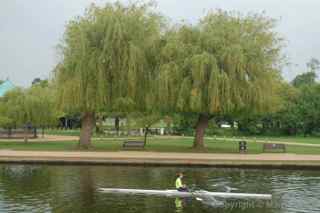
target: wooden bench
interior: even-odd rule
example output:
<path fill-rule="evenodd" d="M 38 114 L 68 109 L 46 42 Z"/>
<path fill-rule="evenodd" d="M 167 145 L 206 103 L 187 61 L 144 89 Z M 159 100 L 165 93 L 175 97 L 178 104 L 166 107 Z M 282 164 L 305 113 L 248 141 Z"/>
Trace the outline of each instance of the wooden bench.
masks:
<path fill-rule="evenodd" d="M 131 149 L 129 148 L 139 149 L 139 148 L 143 149 L 145 146 L 145 142 L 143 141 L 125 141 L 123 144 L 123 149 L 129 149 L 127 148 Z"/>
<path fill-rule="evenodd" d="M 286 152 L 286 148 L 285 144 L 281 144 L 269 143 L 264 143 L 263 146 L 263 152 L 266 152 L 266 150 L 283 150 L 283 152 Z"/>

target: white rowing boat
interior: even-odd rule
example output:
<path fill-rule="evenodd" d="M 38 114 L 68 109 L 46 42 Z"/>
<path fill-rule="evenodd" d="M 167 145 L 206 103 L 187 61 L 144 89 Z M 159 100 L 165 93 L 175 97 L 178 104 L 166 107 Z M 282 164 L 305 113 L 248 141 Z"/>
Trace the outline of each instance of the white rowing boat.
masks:
<path fill-rule="evenodd" d="M 256 194 L 242 193 L 220 192 L 212 192 L 201 190 L 193 192 L 180 192 L 176 190 L 154 190 L 132 189 L 110 188 L 100 188 L 99 191 L 106 193 L 110 193 L 129 194 L 135 194 L 154 195 L 163 196 L 184 197 L 204 197 L 209 196 L 221 198 L 226 198 L 247 199 L 259 199 L 268 200 L 272 198 L 272 195 L 268 194 Z"/>

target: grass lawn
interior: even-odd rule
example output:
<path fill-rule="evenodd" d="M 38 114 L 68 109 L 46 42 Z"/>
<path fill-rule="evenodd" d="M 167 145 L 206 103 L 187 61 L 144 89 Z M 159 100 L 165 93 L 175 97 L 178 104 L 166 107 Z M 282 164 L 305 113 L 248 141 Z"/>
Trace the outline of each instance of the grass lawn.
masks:
<path fill-rule="evenodd" d="M 80 129 L 72 129 L 68 130 L 60 129 L 45 129 L 45 134 L 52 135 L 70 136 L 79 136 L 80 134 Z M 38 129 L 38 134 L 41 135 L 42 131 L 41 129 Z"/>
<path fill-rule="evenodd" d="M 243 139 L 256 140 L 254 139 L 268 141 L 270 142 L 275 141 L 290 142 L 299 143 L 320 144 L 320 137 L 310 136 L 311 137 L 295 136 L 249 136 L 247 137 L 240 136 L 235 138 L 239 139 L 245 138 Z M 80 134 L 80 129 L 69 130 L 57 129 L 45 129 L 45 134 L 51 135 L 72 136 L 79 136 Z M 102 136 L 104 137 L 103 138 L 107 139 L 111 138 L 116 140 L 117 136 Z M 102 137 L 101 135 L 95 135 L 94 133 L 94 137 Z M 218 138 L 223 138 L 223 136 L 216 136 Z M 41 135 L 41 131 L 39 128 L 39 135 Z M 213 138 L 214 136 L 208 136 L 208 138 Z M 225 137 L 228 139 L 234 138 L 232 137 Z M 119 136 L 122 137 L 126 137 L 124 136 Z"/>
<path fill-rule="evenodd" d="M 78 142 L 66 142 L 62 141 L 58 142 L 28 142 L 28 143 L 9 141 L 0 142 L 0 149 L 17 150 L 28 150 L 51 151 L 79 151 L 78 146 Z M 194 152 L 199 152 L 192 149 L 192 145 L 193 139 L 189 138 L 177 138 L 173 139 L 163 138 L 150 138 L 144 151 L 168 152 L 185 152 L 189 153 Z M 238 153 L 238 142 L 212 140 L 208 139 L 206 140 L 207 150 L 203 152 L 215 153 Z M 118 151 L 122 150 L 122 145 L 123 139 L 118 139 L 114 138 L 112 139 L 94 140 L 92 149 L 89 151 Z M 291 145 L 287 145 L 287 153 L 306 154 L 320 154 L 320 148 L 296 146 Z M 249 142 L 247 146 L 249 154 L 253 154 L 262 153 L 262 143 Z"/>
<path fill-rule="evenodd" d="M 320 144 L 320 137 L 316 137 L 312 136 L 308 137 L 298 136 L 272 136 L 268 137 L 264 136 L 250 136 L 248 137 L 237 137 L 239 138 L 243 138 L 253 140 L 259 140 L 270 141 L 270 142 L 274 141 L 289 142 L 299 143 L 316 144 Z M 218 138 L 220 137 L 218 136 L 217 136 Z M 231 137 L 226 137 L 229 138 Z"/>

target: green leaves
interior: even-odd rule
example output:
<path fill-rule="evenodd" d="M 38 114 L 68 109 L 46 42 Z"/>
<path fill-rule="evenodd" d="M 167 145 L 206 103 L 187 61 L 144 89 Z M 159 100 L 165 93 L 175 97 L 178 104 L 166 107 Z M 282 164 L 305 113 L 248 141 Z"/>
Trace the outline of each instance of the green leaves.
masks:
<path fill-rule="evenodd" d="M 168 27 L 161 16 L 155 12 L 150 4 L 130 4 L 126 6 L 118 2 L 100 7 L 93 5 L 87 10 L 85 15 L 70 21 L 67 27 L 63 43 L 61 44 L 63 56 L 56 72 L 59 105 L 65 110 L 74 110 L 82 112 L 129 113 L 161 114 L 166 113 L 191 113 L 205 115 L 206 121 L 213 116 L 219 116 L 244 113 L 256 113 L 270 111 L 275 107 L 277 86 L 281 81 L 278 69 L 281 58 L 280 52 L 282 44 L 280 39 L 274 29 L 274 20 L 259 14 L 251 14 L 245 15 L 218 10 L 211 12 L 194 25 L 182 24 Z"/>
<path fill-rule="evenodd" d="M 295 78 L 292 82 L 293 86 L 297 87 L 298 88 L 304 86 L 312 85 L 313 83 L 313 86 L 316 82 L 316 80 L 317 76 L 315 72 L 311 71 L 309 72 L 307 72 L 299 75 L 295 77 Z"/>
<path fill-rule="evenodd" d="M 6 93 L 4 97 L 1 100 L 1 104 L 2 108 L 1 113 L 2 120 L 7 122 L 2 122 L 3 126 L 4 127 L 8 127 L 19 126 L 23 125 L 27 123 L 29 119 L 29 113 L 27 112 L 26 97 L 25 91 L 19 88 L 17 88 Z"/>
<path fill-rule="evenodd" d="M 49 86 L 45 87 L 41 84 L 36 85 L 28 89 L 23 89 L 19 88 L 11 91 L 6 94 L 0 101 L 0 127 L 10 128 L 18 126 L 19 127 L 23 126 L 28 123 L 30 123 L 34 126 L 39 127 L 53 126 L 57 124 L 58 118 L 58 112 L 55 106 L 55 100 L 54 91 Z"/>
<path fill-rule="evenodd" d="M 196 25 L 184 25 L 171 29 L 164 37 L 166 44 L 162 47 L 158 81 L 163 82 L 163 87 L 159 88 L 159 99 L 166 104 L 166 111 L 181 111 L 186 112 L 190 111 L 200 113 L 216 115 L 223 114 L 228 114 L 241 111 L 262 112 L 270 109 L 274 102 L 271 97 L 275 95 L 276 86 L 279 82 L 279 72 L 277 68 L 281 61 L 280 52 L 281 40 L 273 30 L 274 21 L 262 15 L 250 15 L 245 16 L 240 14 L 221 11 L 215 11 L 210 13 Z"/>
<path fill-rule="evenodd" d="M 147 93 L 143 91 L 149 91 L 152 84 L 151 70 L 154 70 L 155 63 L 154 63 L 156 43 L 160 37 L 160 26 L 162 21 L 160 16 L 153 12 L 149 4 L 144 4 L 140 5 L 134 4 L 127 6 L 117 3 L 114 4 L 107 4 L 103 7 L 91 6 L 83 17 L 77 18 L 69 23 L 66 30 L 63 46 L 63 60 L 60 68 L 57 72 L 57 80 L 58 84 L 60 105 L 64 108 L 72 108 L 82 111 L 100 111 L 103 109 L 109 112 L 127 108 L 130 104 L 130 109 L 141 110 L 146 110 Z M 119 106 L 122 102 L 123 106 Z"/>

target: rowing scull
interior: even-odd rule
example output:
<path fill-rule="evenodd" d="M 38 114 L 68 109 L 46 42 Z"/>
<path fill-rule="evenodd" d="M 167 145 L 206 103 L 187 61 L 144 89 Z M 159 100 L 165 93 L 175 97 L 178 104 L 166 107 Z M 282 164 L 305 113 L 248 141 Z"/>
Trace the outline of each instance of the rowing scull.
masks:
<path fill-rule="evenodd" d="M 110 193 L 131 194 L 135 194 L 154 195 L 163 196 L 184 197 L 193 197 L 195 196 L 200 197 L 209 196 L 221 198 L 226 198 L 247 199 L 259 199 L 268 200 L 272 198 L 272 195 L 268 194 L 258 194 L 242 193 L 220 192 L 212 192 L 201 190 L 193 192 L 180 192 L 176 190 L 153 190 L 135 189 L 131 189 L 111 188 L 99 188 L 99 191 L 106 193 Z"/>

